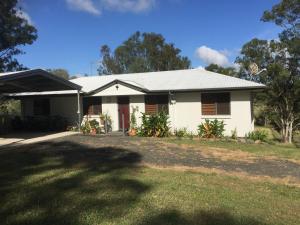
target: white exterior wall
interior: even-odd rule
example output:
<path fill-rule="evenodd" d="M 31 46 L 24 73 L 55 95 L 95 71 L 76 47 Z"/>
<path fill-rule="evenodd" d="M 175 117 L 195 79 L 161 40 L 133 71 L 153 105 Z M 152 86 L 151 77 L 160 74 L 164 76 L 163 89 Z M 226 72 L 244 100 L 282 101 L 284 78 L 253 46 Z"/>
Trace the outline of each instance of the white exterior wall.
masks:
<path fill-rule="evenodd" d="M 137 126 L 139 126 L 141 125 L 141 121 L 142 113 L 145 113 L 145 109 L 144 96 L 139 95 L 137 96 L 130 96 L 130 116 L 132 113 L 132 107 L 136 107 L 137 109 L 136 113 L 135 114 L 137 121 Z"/>
<path fill-rule="evenodd" d="M 111 117 L 112 121 L 112 130 L 115 131 L 119 130 L 119 123 L 118 112 L 118 108 L 117 97 L 115 96 L 108 97 L 110 96 L 106 97 L 102 97 L 102 112 L 103 114 L 106 113 Z"/>
<path fill-rule="evenodd" d="M 237 135 L 241 137 L 246 136 L 244 135 L 254 129 L 254 122 L 252 118 L 251 111 L 251 93 L 248 91 L 231 91 L 231 115 L 217 116 L 208 116 L 202 115 L 201 110 L 201 92 L 181 93 L 177 93 L 171 98 L 176 99 L 176 103 L 172 105 L 171 103 L 169 106 L 169 112 L 172 129 L 186 128 L 196 134 L 197 132 L 198 125 L 205 121 L 205 119 L 214 119 L 223 120 L 225 124 L 225 135 L 231 135 L 231 131 L 237 128 Z"/>

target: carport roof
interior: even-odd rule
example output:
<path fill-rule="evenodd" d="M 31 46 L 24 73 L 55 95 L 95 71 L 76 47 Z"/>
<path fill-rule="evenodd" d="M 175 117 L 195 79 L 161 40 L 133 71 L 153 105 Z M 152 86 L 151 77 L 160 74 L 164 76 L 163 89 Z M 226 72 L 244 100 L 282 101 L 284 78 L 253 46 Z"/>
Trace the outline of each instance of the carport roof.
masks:
<path fill-rule="evenodd" d="M 32 70 L 28 70 L 20 71 L 5 73 L 0 73 L 0 93 L 11 93 L 32 92 L 58 91 L 71 90 L 81 90 L 81 86 L 57 76 L 50 73 L 44 70 L 40 69 L 36 69 Z"/>

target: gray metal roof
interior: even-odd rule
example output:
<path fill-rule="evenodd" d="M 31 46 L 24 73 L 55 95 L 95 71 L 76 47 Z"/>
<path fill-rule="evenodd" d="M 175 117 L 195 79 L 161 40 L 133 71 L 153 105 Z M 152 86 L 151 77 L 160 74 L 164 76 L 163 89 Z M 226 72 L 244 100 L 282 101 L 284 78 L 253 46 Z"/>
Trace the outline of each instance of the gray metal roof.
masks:
<path fill-rule="evenodd" d="M 82 77 L 70 81 L 81 86 L 82 86 L 82 91 L 88 93 L 100 88 L 116 80 L 119 80 L 129 84 L 133 84 L 151 92 L 168 91 L 178 91 L 182 90 L 186 91 L 193 90 L 205 90 L 228 89 L 261 89 L 265 87 L 265 85 L 258 83 L 245 80 L 212 72 L 201 69 L 189 69 L 187 70 L 166 71 L 158 72 L 136 73 L 131 74 L 111 75 L 100 76 Z"/>

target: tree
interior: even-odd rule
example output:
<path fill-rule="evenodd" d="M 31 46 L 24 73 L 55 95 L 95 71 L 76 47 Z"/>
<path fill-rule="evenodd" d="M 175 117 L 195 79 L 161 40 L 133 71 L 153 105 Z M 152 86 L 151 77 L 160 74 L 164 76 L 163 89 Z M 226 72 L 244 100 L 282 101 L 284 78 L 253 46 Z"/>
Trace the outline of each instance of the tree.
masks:
<path fill-rule="evenodd" d="M 171 43 L 166 43 L 164 38 L 162 35 L 154 33 L 144 33 L 136 32 L 128 38 L 128 39 L 115 49 L 113 54 L 107 45 L 103 45 L 101 48 L 102 62 L 98 70 L 99 74 L 114 74 L 131 73 L 142 72 L 161 71 L 183 69 L 190 68 L 191 64 L 189 59 L 180 55 L 181 50 L 177 48 Z"/>
<path fill-rule="evenodd" d="M 208 66 L 204 68 L 207 70 L 213 72 L 222 74 L 231 76 L 236 77 L 238 76 L 238 74 L 235 68 L 233 67 L 223 67 L 216 64 L 211 64 Z"/>
<path fill-rule="evenodd" d="M 53 74 L 57 76 L 65 79 L 68 80 L 70 79 L 70 76 L 67 70 L 63 69 L 47 69 L 48 72 Z"/>
<path fill-rule="evenodd" d="M 20 17 L 19 14 L 22 13 L 21 9 L 17 9 L 17 0 L 1 0 L 0 9 L 0 72 L 12 71 L 21 69 L 25 68 L 14 58 L 14 56 L 25 53 L 18 47 L 27 44 L 32 44 L 37 37 L 37 32 L 35 28 L 31 25 L 30 25 L 26 19 Z"/>
<path fill-rule="evenodd" d="M 299 62 L 300 40 L 299 32 L 300 34 L 300 2 L 297 0 L 284 0 L 273 7 L 271 11 L 265 11 L 262 18 L 263 21 L 271 21 L 278 25 L 284 27 L 283 31 L 279 35 L 279 41 L 273 40 L 269 41 L 265 40 L 254 39 L 244 45 L 242 49 L 241 54 L 235 61 L 241 65 L 240 77 L 261 82 L 267 85 L 267 89 L 263 93 L 259 95 L 261 101 L 267 106 L 269 118 L 281 132 L 283 142 L 292 142 L 293 131 L 299 126 L 300 122 L 300 67 Z M 248 71 L 249 64 L 254 62 L 261 68 L 267 68 L 266 72 L 261 73 L 256 76 L 251 76 Z"/>

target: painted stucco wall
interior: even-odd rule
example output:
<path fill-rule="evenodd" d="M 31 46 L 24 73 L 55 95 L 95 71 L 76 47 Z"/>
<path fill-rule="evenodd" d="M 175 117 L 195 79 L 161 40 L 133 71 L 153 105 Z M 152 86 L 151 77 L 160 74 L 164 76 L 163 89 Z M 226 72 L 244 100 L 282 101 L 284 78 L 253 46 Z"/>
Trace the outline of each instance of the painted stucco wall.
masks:
<path fill-rule="evenodd" d="M 137 126 L 140 126 L 141 124 L 141 119 L 142 113 L 145 113 L 145 109 L 144 96 L 138 95 L 140 96 L 130 96 L 130 115 L 131 115 L 133 110 L 132 107 L 136 108 L 137 110 L 135 114 L 137 121 Z"/>
<path fill-rule="evenodd" d="M 119 130 L 119 125 L 118 110 L 117 97 L 115 96 L 110 96 L 106 97 L 102 97 L 102 112 L 103 114 L 107 114 L 111 117 L 112 121 L 112 130 L 115 131 Z"/>
<path fill-rule="evenodd" d="M 225 135 L 231 135 L 231 131 L 235 129 L 237 130 L 237 135 L 241 137 L 246 136 L 244 135 L 254 129 L 254 124 L 251 113 L 251 93 L 247 91 L 231 91 L 231 115 L 219 116 L 208 116 L 202 115 L 201 110 L 201 92 L 181 93 L 176 93 L 172 98 L 176 99 L 176 104 L 169 104 L 169 112 L 172 128 L 186 128 L 190 131 L 196 133 L 198 125 L 203 122 L 207 119 L 214 119 L 223 120 L 225 124 Z"/>

